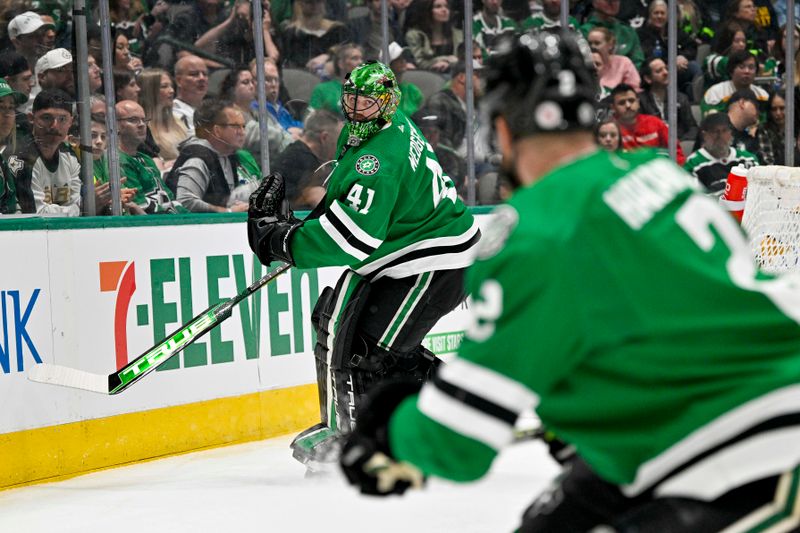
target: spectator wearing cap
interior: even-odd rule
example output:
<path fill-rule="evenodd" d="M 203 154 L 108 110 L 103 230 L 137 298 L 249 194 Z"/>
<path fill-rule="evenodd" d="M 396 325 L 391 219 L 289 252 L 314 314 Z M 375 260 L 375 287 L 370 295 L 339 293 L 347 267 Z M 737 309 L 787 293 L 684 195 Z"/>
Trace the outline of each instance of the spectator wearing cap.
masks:
<path fill-rule="evenodd" d="M 467 77 L 465 64 L 461 62 L 455 65 L 451 81 L 442 89 L 430 97 L 425 106 L 432 114 L 437 116 L 441 134 L 441 143 L 456 151 L 462 157 L 466 155 L 466 83 Z M 476 98 L 480 95 L 480 80 L 478 76 L 478 69 L 473 69 L 473 86 Z"/>
<path fill-rule="evenodd" d="M 204 99 L 208 91 L 208 69 L 204 61 L 196 55 L 186 55 L 177 61 L 175 65 L 175 82 L 177 89 L 173 104 L 173 114 L 185 124 L 190 135 L 194 135 L 194 111 Z"/>
<path fill-rule="evenodd" d="M 272 170 L 279 173 L 285 178 L 286 188 L 286 197 L 293 209 L 313 208 L 324 194 L 323 181 L 331 171 L 325 163 L 335 159 L 338 137 L 343 125 L 342 120 L 334 114 L 325 110 L 316 110 L 307 117 L 302 134 L 298 140 L 288 146 L 277 158 L 272 166 Z"/>
<path fill-rule="evenodd" d="M 17 200 L 15 180 L 6 162 L 8 152 L 12 153 L 16 149 L 15 128 L 15 121 L 16 107 L 27 99 L 26 95 L 14 90 L 4 79 L 0 78 L 0 215 L 13 214 L 20 212 Z"/>
<path fill-rule="evenodd" d="M 622 145 L 625 150 L 631 150 L 644 147 L 666 150 L 668 146 L 668 127 L 666 123 L 656 116 L 640 113 L 640 106 L 638 94 L 630 85 L 620 84 L 611 91 L 610 97 L 613 114 L 620 127 Z M 677 147 L 676 161 L 681 165 L 685 162 L 685 156 L 679 143 Z"/>
<path fill-rule="evenodd" d="M 73 102 L 69 95 L 59 89 L 44 89 L 34 99 L 30 118 L 33 128 L 33 135 L 19 146 L 15 154 L 8 159 L 9 167 L 14 175 L 21 212 L 50 215 L 74 217 L 80 216 L 81 182 L 79 160 L 66 141 L 73 118 Z"/>
<path fill-rule="evenodd" d="M 770 137 L 766 129 L 759 125 L 759 100 L 753 91 L 745 89 L 738 91 L 732 95 L 728 101 L 727 114 L 733 127 L 733 146 L 740 150 L 744 150 L 757 155 L 760 165 L 770 165 L 775 164 L 774 151 Z"/>
<path fill-rule="evenodd" d="M 26 102 L 28 97 L 22 93 L 15 90 L 2 78 L 0 78 L 0 156 L 7 157 L 13 154 L 16 150 L 17 141 L 16 118 L 18 106 Z"/>
<path fill-rule="evenodd" d="M 57 89 L 66 93 L 74 98 L 76 89 L 74 81 L 73 70 L 73 57 L 69 50 L 62 48 L 57 48 L 48 52 L 37 61 L 35 69 L 38 86 L 34 88 L 34 93 L 38 93 L 39 90 Z"/>
<path fill-rule="evenodd" d="M 488 54 L 495 52 L 496 47 L 502 40 L 513 36 L 517 31 L 517 25 L 512 19 L 503 15 L 502 8 L 503 0 L 483 0 L 481 9 L 473 17 L 473 35 L 480 48 Z"/>
<path fill-rule="evenodd" d="M 424 96 L 421 90 L 411 82 L 403 81 L 403 76 L 408 68 L 408 65 L 406 53 L 407 49 L 402 47 L 396 42 L 391 42 L 388 47 L 389 59 L 388 65 L 395 75 L 401 91 L 401 98 L 399 104 L 399 108 L 405 115 L 409 117 L 415 113 L 422 105 L 424 100 Z M 380 59 L 383 61 L 382 54 Z"/>
<path fill-rule="evenodd" d="M 17 52 L 24 56 L 29 65 L 35 65 L 39 58 L 54 48 L 54 25 L 45 21 L 40 15 L 32 11 L 28 11 L 16 16 L 9 22 L 7 31 L 12 44 Z"/>
<path fill-rule="evenodd" d="M 729 57 L 727 65 L 730 80 L 717 83 L 713 85 L 706 91 L 700 104 L 701 113 L 703 117 L 713 111 L 724 113 L 733 94 L 739 91 L 750 90 L 757 100 L 762 121 L 766 120 L 766 104 L 770 95 L 763 89 L 754 84 L 754 82 L 758 67 L 756 57 L 746 50 L 742 50 L 732 53 Z"/>
<path fill-rule="evenodd" d="M 735 166 L 742 165 L 748 168 L 758 164 L 758 160 L 755 155 L 745 150 L 733 146 L 733 129 L 727 113 L 712 113 L 703 120 L 700 127 L 700 133 L 702 140 L 701 148 L 691 154 L 687 159 L 684 168 L 696 178 L 703 187 L 709 192 L 719 196 L 724 190 L 729 171 Z"/>

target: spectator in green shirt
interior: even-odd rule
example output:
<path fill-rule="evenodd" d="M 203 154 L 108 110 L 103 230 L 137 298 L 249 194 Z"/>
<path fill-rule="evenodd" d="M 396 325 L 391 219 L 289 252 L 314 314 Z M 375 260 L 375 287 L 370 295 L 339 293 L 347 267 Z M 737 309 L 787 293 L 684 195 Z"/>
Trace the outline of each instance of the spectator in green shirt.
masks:
<path fill-rule="evenodd" d="M 561 8 L 561 0 L 542 0 L 542 8 L 541 12 L 530 16 L 521 22 L 522 30 L 546 31 L 560 28 L 561 24 L 560 16 Z M 577 21 L 573 16 L 568 15 L 568 26 L 572 29 L 577 29 L 579 25 Z"/>
<path fill-rule="evenodd" d="M 389 59 L 388 65 L 395 75 L 397 79 L 401 93 L 399 108 L 405 115 L 411 117 L 422 105 L 424 100 L 424 96 L 419 88 L 411 82 L 403 82 L 402 78 L 408 67 L 406 56 L 407 49 L 402 47 L 397 42 L 391 42 L 388 48 Z"/>
<path fill-rule="evenodd" d="M 27 96 L 11 88 L 4 78 L 0 78 L 0 215 L 18 213 L 20 210 L 17 201 L 14 177 L 11 173 L 2 154 L 5 145 L 11 143 L 15 134 L 15 124 L 16 106 L 27 101 Z"/>
<path fill-rule="evenodd" d="M 174 200 L 174 194 L 166 186 L 161 176 L 161 172 L 152 157 L 141 151 L 140 147 L 146 138 L 146 127 L 149 120 L 145 118 L 144 109 L 137 103 L 127 99 L 116 104 L 115 108 L 118 124 L 118 141 L 120 168 L 121 175 L 125 176 L 127 185 L 137 191 L 131 200 L 149 214 L 174 213 L 186 212 L 185 208 Z"/>
<path fill-rule="evenodd" d="M 592 13 L 580 28 L 585 37 L 594 28 L 600 26 L 608 29 L 616 36 L 616 54 L 626 56 L 633 62 L 637 69 L 641 67 L 644 60 L 644 56 L 637 33 L 633 28 L 620 22 L 616 17 L 620 9 L 620 0 L 592 0 Z"/>
<path fill-rule="evenodd" d="M 112 215 L 108 164 L 106 151 L 107 147 L 107 130 L 104 117 L 100 115 L 91 115 L 91 141 L 95 198 L 95 214 L 100 215 Z M 132 201 L 137 192 L 136 188 L 126 188 L 120 187 L 120 199 L 124 214 L 134 214 L 138 215 L 145 214 L 144 210 Z M 127 180 L 124 176 L 120 176 L 120 186 L 125 184 Z M 80 146 L 79 138 L 74 141 L 72 146 Z"/>

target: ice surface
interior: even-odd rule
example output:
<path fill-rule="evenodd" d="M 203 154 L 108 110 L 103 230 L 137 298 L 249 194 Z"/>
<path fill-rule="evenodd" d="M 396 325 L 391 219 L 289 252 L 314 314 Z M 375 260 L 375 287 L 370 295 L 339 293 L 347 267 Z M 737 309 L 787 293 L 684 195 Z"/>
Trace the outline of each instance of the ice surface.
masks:
<path fill-rule="evenodd" d="M 305 468 L 292 459 L 288 448 L 289 436 L 270 440 L 198 452 L 94 473 L 55 483 L 43 484 L 0 492 L 0 532 L 12 533 L 112 533 L 292 532 L 347 533 L 501 532 L 514 530 L 524 509 L 559 470 L 540 442 L 531 442 L 510 447 L 496 461 L 489 475 L 478 483 L 458 485 L 432 479 L 423 491 L 410 492 L 400 498 L 371 498 L 358 495 L 337 472 L 326 478 L 305 479 Z"/>

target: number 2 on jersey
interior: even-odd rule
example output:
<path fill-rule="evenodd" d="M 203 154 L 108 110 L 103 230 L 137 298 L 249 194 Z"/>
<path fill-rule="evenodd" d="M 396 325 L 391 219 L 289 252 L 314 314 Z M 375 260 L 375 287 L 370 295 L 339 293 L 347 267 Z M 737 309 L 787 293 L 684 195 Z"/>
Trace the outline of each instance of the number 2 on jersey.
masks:
<path fill-rule="evenodd" d="M 367 214 L 373 202 L 375 191 L 370 188 L 364 188 L 361 184 L 355 183 L 346 197 L 350 205 L 353 209 L 361 214 Z M 364 191 L 366 191 L 366 204 L 361 210 L 360 208 Z"/>
<path fill-rule="evenodd" d="M 701 250 L 708 252 L 714 247 L 717 234 L 731 253 L 726 264 L 726 268 L 732 282 L 737 286 L 745 290 L 760 292 L 766 296 L 787 316 L 800 324 L 800 283 L 795 275 L 784 275 L 774 279 L 760 280 L 756 278 L 758 271 L 746 241 L 743 237 L 740 229 L 729 214 L 716 207 L 710 198 L 698 195 L 691 195 L 676 214 L 676 221 Z"/>

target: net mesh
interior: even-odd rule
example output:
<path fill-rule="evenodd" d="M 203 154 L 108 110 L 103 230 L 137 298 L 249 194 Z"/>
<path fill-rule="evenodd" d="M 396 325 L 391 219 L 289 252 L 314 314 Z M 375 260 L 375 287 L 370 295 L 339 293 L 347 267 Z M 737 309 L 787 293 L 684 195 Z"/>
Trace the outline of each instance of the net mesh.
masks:
<path fill-rule="evenodd" d="M 746 232 L 756 260 L 764 271 L 777 273 L 800 270 L 800 168 L 777 166 L 755 166 L 748 171 L 747 194 L 742 225 Z"/>

